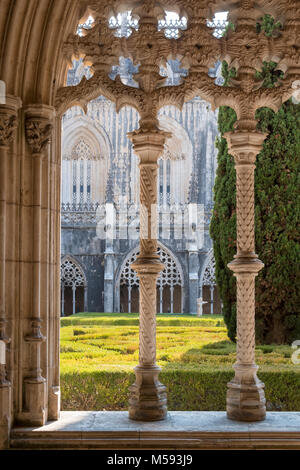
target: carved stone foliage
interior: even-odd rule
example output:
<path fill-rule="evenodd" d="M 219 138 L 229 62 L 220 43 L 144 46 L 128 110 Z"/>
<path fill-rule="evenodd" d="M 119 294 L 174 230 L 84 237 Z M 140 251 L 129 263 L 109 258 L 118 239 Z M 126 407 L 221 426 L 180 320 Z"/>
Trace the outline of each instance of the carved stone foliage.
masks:
<path fill-rule="evenodd" d="M 37 154 L 43 152 L 50 140 L 53 126 L 50 122 L 41 118 L 27 117 L 25 124 L 26 137 L 28 145 L 30 146 L 33 154 Z"/>
<path fill-rule="evenodd" d="M 0 146 L 7 146 L 12 142 L 14 135 L 16 129 L 18 125 L 16 116 L 6 113 L 4 109 L 3 113 L 1 109 L 0 110 Z"/>

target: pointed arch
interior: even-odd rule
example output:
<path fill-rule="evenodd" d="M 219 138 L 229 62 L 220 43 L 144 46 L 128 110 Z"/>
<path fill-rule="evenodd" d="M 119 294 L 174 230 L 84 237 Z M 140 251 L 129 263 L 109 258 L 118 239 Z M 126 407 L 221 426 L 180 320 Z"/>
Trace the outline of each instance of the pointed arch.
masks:
<path fill-rule="evenodd" d="M 180 298 L 177 302 L 177 309 L 183 310 L 183 297 L 184 277 L 182 268 L 180 263 L 176 256 L 165 246 L 162 243 L 158 242 L 158 249 L 157 251 L 163 264 L 165 265 L 165 269 L 159 274 L 157 281 L 157 286 L 159 297 L 159 310 L 162 314 L 164 299 L 164 291 L 168 290 L 170 298 L 170 313 L 173 313 L 174 307 L 174 293 L 175 291 Z M 131 311 L 131 293 L 132 289 L 138 289 L 139 285 L 139 280 L 136 272 L 131 269 L 131 265 L 136 259 L 139 253 L 139 246 L 137 245 L 125 256 L 119 270 L 117 278 L 116 287 L 120 292 L 123 287 L 128 289 L 128 310 Z M 180 307 L 178 307 L 178 302 L 180 303 Z"/>
<path fill-rule="evenodd" d="M 80 286 L 87 287 L 87 281 L 86 276 L 83 269 L 81 265 L 75 258 L 70 255 L 67 255 L 62 258 L 61 263 L 61 283 L 66 286 L 71 287 L 76 286 Z"/>
<path fill-rule="evenodd" d="M 67 314 L 74 314 L 78 311 L 87 310 L 87 290 L 88 286 L 86 276 L 80 263 L 75 258 L 70 255 L 65 255 L 61 261 L 61 315 L 65 316 L 66 311 L 68 310 Z"/>
<path fill-rule="evenodd" d="M 72 108 L 64 115 L 62 138 L 62 179 L 64 183 L 62 187 L 62 202 L 77 205 L 96 203 L 104 203 L 107 180 L 107 176 L 109 171 L 111 150 L 111 142 L 105 131 L 97 120 L 92 119 L 87 116 L 81 115 L 82 111 L 77 108 Z"/>
<path fill-rule="evenodd" d="M 200 311 L 199 314 L 202 315 L 203 313 L 214 314 L 222 314 L 222 303 L 220 298 L 215 275 L 215 260 L 213 252 L 213 249 L 210 249 L 207 255 L 206 259 L 202 268 L 201 274 L 199 277 L 200 281 L 199 286 L 199 299 L 198 299 Z"/>
<path fill-rule="evenodd" d="M 200 278 L 200 286 L 206 285 L 207 286 L 212 286 L 216 285 L 215 272 L 215 261 L 213 251 L 211 248 L 207 255 L 205 262 L 203 266 Z"/>
<path fill-rule="evenodd" d="M 171 107 L 167 106 L 162 108 L 159 114 L 159 120 L 160 128 L 171 133 L 171 137 L 166 142 L 164 152 L 158 161 L 159 166 L 158 175 L 158 186 L 159 204 L 168 203 L 183 203 L 187 201 L 189 188 L 193 169 L 193 145 L 188 134 L 182 125 L 173 117 L 166 114 Z"/>

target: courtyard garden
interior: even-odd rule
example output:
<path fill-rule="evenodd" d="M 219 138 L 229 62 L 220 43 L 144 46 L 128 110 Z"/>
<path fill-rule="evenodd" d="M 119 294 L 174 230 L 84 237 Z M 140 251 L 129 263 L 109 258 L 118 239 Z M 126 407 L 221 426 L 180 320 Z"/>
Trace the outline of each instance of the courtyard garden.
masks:
<path fill-rule="evenodd" d="M 81 313 L 61 319 L 61 389 L 63 410 L 127 410 L 128 388 L 134 381 L 133 369 L 138 363 L 138 314 L 96 313 Z M 223 318 L 215 315 L 199 317 L 188 315 L 172 315 L 162 314 L 157 316 L 157 362 L 161 369 L 160 380 L 167 388 L 169 410 L 226 410 L 226 384 L 235 375 L 232 366 L 235 361 L 235 344 L 229 340 Z M 256 345 L 256 361 L 259 366 L 259 376 L 266 386 L 267 409 L 274 411 L 300 411 L 300 364 L 294 364 L 291 357 L 294 351 L 290 345 Z"/>

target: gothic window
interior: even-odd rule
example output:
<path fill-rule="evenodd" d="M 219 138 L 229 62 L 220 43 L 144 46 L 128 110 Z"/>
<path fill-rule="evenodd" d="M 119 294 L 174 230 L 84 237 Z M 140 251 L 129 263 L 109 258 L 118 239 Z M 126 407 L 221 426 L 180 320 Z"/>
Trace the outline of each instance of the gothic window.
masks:
<path fill-rule="evenodd" d="M 211 256 L 209 261 L 204 272 L 203 278 L 202 285 L 209 286 L 213 286 L 216 284 L 215 275 L 215 260 L 213 256 Z"/>
<path fill-rule="evenodd" d="M 85 141 L 82 137 L 74 146 L 71 152 L 71 158 L 74 160 L 83 160 L 94 159 L 95 157 L 89 144 L 85 142 Z"/>
<path fill-rule="evenodd" d="M 215 259 L 211 250 L 208 255 L 203 274 L 200 281 L 200 302 L 202 302 L 202 309 L 203 313 L 208 314 L 221 314 L 221 303 L 216 283 L 215 274 Z"/>
<path fill-rule="evenodd" d="M 81 206 L 84 204 L 90 204 L 92 199 L 91 194 L 91 185 L 93 170 L 92 172 L 93 165 L 98 158 L 97 156 L 88 143 L 82 138 L 80 138 L 72 149 L 69 157 L 72 162 L 72 200 L 73 204 L 80 204 Z"/>
<path fill-rule="evenodd" d="M 170 156 L 167 155 L 159 159 L 158 181 L 159 189 L 158 187 L 159 201 L 159 205 L 171 204 L 173 198 L 171 196 L 171 185 L 175 186 L 175 181 L 171 181 L 171 165 L 172 165 Z"/>
<path fill-rule="evenodd" d="M 74 262 L 70 258 L 65 258 L 61 265 L 61 310 L 62 316 L 73 314 L 84 310 L 86 301 L 86 283 L 84 275 L 80 267 Z"/>
<path fill-rule="evenodd" d="M 76 286 L 74 287 L 84 286 L 85 284 L 85 280 L 82 271 L 79 266 L 69 259 L 65 259 L 62 264 L 61 267 L 61 283 L 65 286 L 71 287 Z"/>
<path fill-rule="evenodd" d="M 182 296 L 183 278 L 180 269 L 172 256 L 161 247 L 158 247 L 157 253 L 160 257 L 161 262 L 165 265 L 165 269 L 160 274 L 157 281 L 157 311 L 160 313 L 181 313 L 182 309 Z M 140 251 L 137 248 L 128 258 L 121 273 L 120 282 L 121 311 L 125 312 L 138 311 L 138 294 L 139 280 L 136 272 L 132 270 L 130 266 L 136 259 Z"/>
<path fill-rule="evenodd" d="M 165 106 L 160 113 L 160 125 L 162 129 L 173 134 L 166 142 L 164 146 L 164 151 L 158 162 L 159 163 L 158 174 L 158 204 L 164 206 L 178 204 L 184 204 L 187 200 L 189 190 L 189 186 L 192 172 L 193 152 L 193 146 L 189 137 L 182 124 L 177 121 L 179 120 L 177 110 L 170 106 Z"/>

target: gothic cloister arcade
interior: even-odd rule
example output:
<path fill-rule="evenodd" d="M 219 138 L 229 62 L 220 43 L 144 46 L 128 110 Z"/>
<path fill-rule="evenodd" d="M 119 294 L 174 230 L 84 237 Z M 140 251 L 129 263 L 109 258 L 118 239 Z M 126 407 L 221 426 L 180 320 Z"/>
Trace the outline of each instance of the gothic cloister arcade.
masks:
<path fill-rule="evenodd" d="M 167 390 L 158 379 L 160 369 L 156 364 L 155 317 L 157 301 L 156 294 L 156 279 L 163 266 L 157 254 L 156 219 L 150 207 L 157 202 L 157 163 L 170 134 L 159 127 L 158 112 L 165 105 L 180 106 L 197 95 L 216 108 L 223 105 L 232 107 L 237 115 L 236 129 L 226 135 L 230 151 L 235 160 L 237 179 L 237 254 L 229 266 L 237 280 L 237 360 L 234 366 L 235 374 L 227 389 L 227 417 L 234 421 L 259 422 L 266 418 L 264 385 L 257 376 L 254 329 L 255 299 L 255 278 L 264 265 L 255 253 L 254 238 L 254 172 L 256 155 L 260 152 L 266 135 L 256 129 L 255 111 L 264 106 L 276 110 L 298 90 L 300 75 L 299 39 L 300 35 L 300 6 L 298 0 L 131 0 L 122 1 L 84 0 L 0 0 L 0 215 L 0 447 L 9 448 L 12 430 L 17 424 L 37 429 L 48 421 L 60 420 L 59 358 L 60 292 L 60 227 L 61 117 L 68 108 L 77 105 L 85 107 L 89 101 L 101 95 L 114 102 L 118 110 L 127 105 L 135 108 L 140 114 L 139 127 L 129 135 L 140 161 L 140 201 L 143 206 L 140 216 L 140 253 L 132 266 L 139 278 L 140 348 L 139 365 L 135 368 L 136 380 L 130 389 L 129 418 L 134 421 L 163 420 L 167 417 Z M 256 78 L 256 73 L 264 61 L 275 60 L 284 75 L 277 87 L 266 89 Z M 108 19 L 123 9 L 132 10 L 135 22 L 129 38 L 121 37 L 108 27 Z M 170 56 L 180 61 L 181 67 L 187 71 L 178 87 L 164 86 L 164 78 L 159 73 L 159 66 L 166 63 Z M 138 67 L 134 86 L 123 84 L 120 78 L 109 78 L 112 66 L 118 65 L 120 57 L 129 57 Z M 83 79 L 78 85 L 66 87 L 67 71 L 72 65 L 72 59 L 81 57 L 93 68 L 93 75 L 89 80 Z M 225 60 L 236 69 L 236 77 L 225 87 L 218 86 L 208 72 L 218 60 Z M 229 11 L 229 19 L 236 26 L 223 37 L 216 37 L 206 23 L 216 11 Z M 282 445 L 300 447 L 299 422 L 289 436 L 277 428 L 266 439 L 270 448 Z M 168 9 L 187 19 L 173 38 L 164 33 L 165 26 L 156 27 Z M 263 14 L 270 14 L 283 26 L 274 36 L 266 35 L 263 27 L 258 31 L 256 26 Z M 227 427 L 221 436 L 228 448 L 241 432 L 246 445 L 250 446 L 250 427 L 244 427 L 233 438 Z M 91 13 L 95 21 L 92 28 L 79 37 L 76 33 L 79 23 L 83 23 Z M 121 446 L 141 446 L 140 441 L 133 437 L 122 440 Z M 147 446 L 154 446 L 161 439 L 151 433 Z M 117 446 L 113 432 L 103 446 Z M 166 431 L 170 448 L 174 445 L 173 429 Z M 257 432 L 254 442 L 264 445 L 262 433 Z M 199 447 L 204 445 L 198 433 L 197 443 L 181 444 Z"/>

